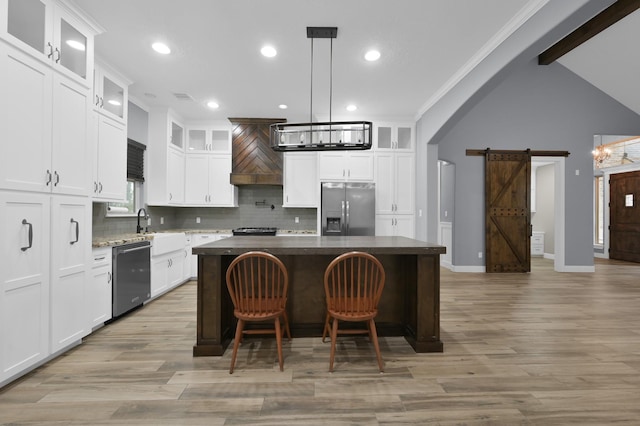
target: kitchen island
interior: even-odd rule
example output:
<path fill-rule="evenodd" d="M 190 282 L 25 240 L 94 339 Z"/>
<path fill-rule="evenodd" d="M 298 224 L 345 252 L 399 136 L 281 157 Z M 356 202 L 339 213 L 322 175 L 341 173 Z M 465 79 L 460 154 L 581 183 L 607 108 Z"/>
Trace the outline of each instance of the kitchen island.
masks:
<path fill-rule="evenodd" d="M 416 352 L 443 352 L 443 344 L 440 340 L 439 317 L 440 279 L 440 254 L 445 253 L 445 247 L 403 237 L 323 237 L 301 236 L 289 237 L 267 236 L 239 236 L 217 241 L 193 248 L 193 254 L 198 255 L 197 324 L 197 339 L 193 349 L 194 356 L 222 355 L 233 337 L 235 326 L 233 307 L 226 286 L 225 276 L 228 266 L 236 256 L 248 251 L 257 250 L 269 252 L 280 258 L 287 268 L 289 275 L 287 310 L 293 336 L 321 336 L 326 312 L 323 278 L 326 267 L 336 256 L 349 251 L 365 251 L 378 257 L 385 269 L 386 280 L 376 321 L 379 336 L 403 335 Z"/>

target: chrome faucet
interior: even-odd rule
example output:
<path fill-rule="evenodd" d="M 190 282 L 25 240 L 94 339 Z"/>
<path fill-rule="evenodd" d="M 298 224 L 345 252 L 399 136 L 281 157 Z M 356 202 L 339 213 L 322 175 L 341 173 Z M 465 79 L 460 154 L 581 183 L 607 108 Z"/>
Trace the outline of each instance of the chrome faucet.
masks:
<path fill-rule="evenodd" d="M 138 210 L 137 217 L 137 233 L 141 233 L 143 229 L 143 226 L 140 225 L 141 215 L 142 212 L 144 212 L 144 219 L 148 219 L 150 217 L 149 216 L 145 208 L 141 208 Z"/>

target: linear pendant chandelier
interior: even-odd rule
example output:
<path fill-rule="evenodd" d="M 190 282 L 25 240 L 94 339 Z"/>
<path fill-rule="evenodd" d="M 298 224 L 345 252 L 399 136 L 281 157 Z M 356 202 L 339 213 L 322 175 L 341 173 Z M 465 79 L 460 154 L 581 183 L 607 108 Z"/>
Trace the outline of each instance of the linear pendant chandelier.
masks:
<path fill-rule="evenodd" d="M 307 37 L 311 39 L 311 83 L 310 106 L 310 119 L 308 123 L 275 123 L 270 126 L 270 144 L 272 149 L 276 151 L 313 151 L 336 150 L 366 150 L 371 148 L 372 142 L 372 122 L 366 121 L 352 121 L 332 122 L 332 53 L 333 39 L 337 37 L 337 27 L 307 27 Z M 330 39 L 331 46 L 330 53 L 330 65 L 331 69 L 329 95 L 329 122 L 313 122 L 313 43 L 316 38 Z"/>

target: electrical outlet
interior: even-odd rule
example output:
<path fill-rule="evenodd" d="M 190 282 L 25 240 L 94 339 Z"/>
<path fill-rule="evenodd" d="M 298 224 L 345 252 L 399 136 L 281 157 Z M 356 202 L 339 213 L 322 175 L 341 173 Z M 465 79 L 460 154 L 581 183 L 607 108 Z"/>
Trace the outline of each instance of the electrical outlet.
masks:
<path fill-rule="evenodd" d="M 151 226 L 151 218 L 150 216 L 147 220 L 147 226 Z"/>
<path fill-rule="evenodd" d="M 294 221 L 295 223 L 299 223 L 299 217 L 295 217 Z"/>
<path fill-rule="evenodd" d="M 478 258 L 482 259 L 483 255 L 483 254 L 482 251 L 478 252 Z"/>
<path fill-rule="evenodd" d="M 164 223 L 164 217 L 160 217 L 160 225 L 163 225 Z"/>
<path fill-rule="evenodd" d="M 196 223 L 199 224 L 201 223 L 201 219 L 200 217 L 196 217 Z"/>

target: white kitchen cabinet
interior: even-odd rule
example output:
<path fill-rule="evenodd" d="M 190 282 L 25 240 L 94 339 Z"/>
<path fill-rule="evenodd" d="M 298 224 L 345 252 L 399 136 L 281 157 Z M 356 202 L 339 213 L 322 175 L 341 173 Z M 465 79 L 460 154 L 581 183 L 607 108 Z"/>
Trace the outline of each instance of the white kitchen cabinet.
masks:
<path fill-rule="evenodd" d="M 123 124 L 127 123 L 128 93 L 128 86 L 131 83 L 120 74 L 104 63 L 96 63 L 94 73 L 94 88 L 92 101 L 94 110 L 111 118 Z"/>
<path fill-rule="evenodd" d="M 39 194 L 0 191 L 0 251 L 0 256 L 5 266 L 0 269 L 0 383 L 26 370 L 46 358 L 49 354 L 50 246 L 50 196 Z"/>
<path fill-rule="evenodd" d="M 327 151 L 319 153 L 319 168 L 318 172 L 320 181 L 373 181 L 374 177 L 374 158 L 372 152 L 364 151 Z"/>
<path fill-rule="evenodd" d="M 52 204 L 52 212 L 51 267 L 52 271 L 51 288 L 51 316 L 50 320 L 51 332 L 51 352 L 54 353 L 78 341 L 90 332 L 90 324 L 87 303 L 89 261 L 91 254 L 91 232 L 92 222 L 91 205 L 88 198 L 76 197 L 53 197 Z"/>
<path fill-rule="evenodd" d="M 192 234 L 192 248 L 222 239 L 227 238 L 233 236 L 230 234 L 208 233 L 204 233 L 200 234 Z M 191 254 L 190 261 L 191 277 L 197 278 L 198 272 L 198 256 Z"/>
<path fill-rule="evenodd" d="M 415 186 L 415 159 L 413 153 L 380 152 L 376 152 L 375 156 L 376 208 L 376 214 L 414 214 Z"/>
<path fill-rule="evenodd" d="M 187 154 L 185 162 L 185 204 L 193 206 L 237 207 L 237 202 L 238 190 L 236 186 L 229 183 L 229 179 L 232 165 L 231 154 Z"/>
<path fill-rule="evenodd" d="M 89 195 L 91 178 L 91 149 L 87 141 L 90 137 L 89 120 L 90 90 L 64 75 L 54 72 L 46 65 L 21 51 L 6 44 L 0 42 L 0 114 L 3 118 L 3 133 L 7 142 L 0 144 L 0 188 L 74 195 Z"/>
<path fill-rule="evenodd" d="M 154 142 L 147 145 L 148 155 L 148 177 L 146 181 L 147 205 L 182 205 L 184 201 L 185 168 L 183 127 L 178 122 L 171 111 L 165 108 L 152 108 L 149 113 L 149 140 Z"/>
<path fill-rule="evenodd" d="M 544 256 L 544 246 L 545 232 L 539 231 L 533 231 L 530 241 L 531 246 L 530 247 L 531 256 Z"/>
<path fill-rule="evenodd" d="M 319 203 L 319 186 L 317 171 L 318 156 L 317 153 L 298 153 L 290 152 L 284 154 L 283 187 L 283 207 L 300 207 L 304 208 L 313 207 L 318 207 Z"/>
<path fill-rule="evenodd" d="M 54 0 L 0 0 L 0 36 L 11 44 L 30 55 L 42 63 L 88 88 L 92 86 L 94 57 L 94 36 L 101 30 L 95 26 L 91 25 L 91 20 L 86 18 L 81 11 L 68 2 L 62 2 Z"/>
<path fill-rule="evenodd" d="M 94 137 L 95 143 L 93 193 L 94 199 L 104 201 L 122 201 L 126 200 L 127 178 L 127 144 L 126 125 L 95 112 L 92 114 L 94 129 Z"/>
<path fill-rule="evenodd" d="M 151 262 L 151 298 L 154 298 L 177 286 L 185 281 L 183 275 L 184 253 L 184 247 L 183 249 L 158 256 L 153 256 Z"/>
<path fill-rule="evenodd" d="M 414 238 L 415 234 L 415 222 L 414 215 L 389 215 L 384 214 L 380 215 L 376 215 L 376 236 L 401 236 L 409 238 Z"/>
<path fill-rule="evenodd" d="M 374 144 L 376 151 L 382 150 L 414 151 L 414 127 L 412 124 L 404 123 L 392 123 L 394 124 L 382 123 L 374 126 Z"/>
<path fill-rule="evenodd" d="M 231 153 L 231 126 L 220 126 L 214 127 L 209 126 L 193 127 L 187 128 L 187 153 L 200 153 L 204 152 L 215 153 Z"/>
<path fill-rule="evenodd" d="M 191 251 L 193 238 L 193 234 L 185 234 L 185 246 L 184 250 L 183 273 L 183 277 L 186 281 L 191 279 L 196 275 L 192 275 L 192 258 Z"/>
<path fill-rule="evenodd" d="M 113 283 L 112 278 L 112 247 L 101 247 L 92 249 L 92 278 L 88 292 L 88 299 L 90 327 L 93 328 L 101 325 L 112 318 L 112 287 Z"/>

